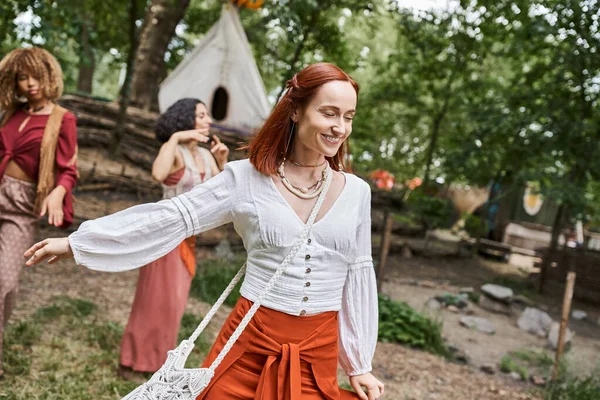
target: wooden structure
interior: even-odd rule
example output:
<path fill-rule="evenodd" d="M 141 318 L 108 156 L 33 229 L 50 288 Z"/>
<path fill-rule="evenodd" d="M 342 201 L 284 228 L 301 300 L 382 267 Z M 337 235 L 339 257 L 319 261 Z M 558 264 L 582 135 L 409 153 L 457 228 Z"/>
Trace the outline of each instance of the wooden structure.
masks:
<path fill-rule="evenodd" d="M 600 252 L 585 249 L 581 249 L 566 251 L 564 248 L 549 256 L 547 249 L 542 250 L 543 258 L 549 257 L 549 261 L 544 283 L 545 287 L 550 287 L 556 290 L 562 287 L 566 279 L 569 272 L 576 272 L 578 279 L 577 289 L 574 294 L 575 299 L 594 304 L 600 304 Z"/>

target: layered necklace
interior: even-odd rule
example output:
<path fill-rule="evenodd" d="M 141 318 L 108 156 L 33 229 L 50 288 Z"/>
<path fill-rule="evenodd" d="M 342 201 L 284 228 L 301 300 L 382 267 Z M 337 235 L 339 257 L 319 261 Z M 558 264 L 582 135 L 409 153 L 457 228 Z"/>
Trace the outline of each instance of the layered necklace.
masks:
<path fill-rule="evenodd" d="M 318 165 L 303 165 L 292 161 L 293 163 L 302 167 L 311 167 L 315 168 L 326 164 L 322 171 L 321 176 L 316 183 L 306 188 L 295 186 L 285 177 L 285 166 L 286 158 L 284 158 L 277 171 L 285 188 L 293 194 L 302 199 L 312 199 L 318 196 L 323 191 L 324 183 L 331 172 L 331 168 L 326 161 Z"/>

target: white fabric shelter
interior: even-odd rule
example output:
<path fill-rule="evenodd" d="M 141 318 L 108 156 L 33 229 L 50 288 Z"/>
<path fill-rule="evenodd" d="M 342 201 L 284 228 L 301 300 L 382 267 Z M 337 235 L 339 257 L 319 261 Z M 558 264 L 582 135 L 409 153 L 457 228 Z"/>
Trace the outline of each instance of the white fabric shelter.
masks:
<path fill-rule="evenodd" d="M 248 132 L 260 126 L 270 111 L 265 88 L 239 17 L 238 8 L 227 3 L 223 8 L 219 21 L 213 26 L 188 57 L 182 61 L 170 75 L 162 82 L 159 93 L 159 105 L 161 113 L 179 99 L 186 97 L 198 98 L 206 103 L 216 125 Z"/>

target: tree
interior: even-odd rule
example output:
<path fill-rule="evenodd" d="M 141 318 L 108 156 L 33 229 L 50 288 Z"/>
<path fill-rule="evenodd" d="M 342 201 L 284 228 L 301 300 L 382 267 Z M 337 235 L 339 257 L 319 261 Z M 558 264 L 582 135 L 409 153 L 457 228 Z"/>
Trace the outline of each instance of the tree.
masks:
<path fill-rule="evenodd" d="M 157 99 L 159 84 L 166 75 L 165 54 L 177 27 L 190 3 L 190 0 L 153 0 L 146 13 L 140 36 L 139 44 L 134 65 L 131 100 L 131 104 L 146 110 L 158 110 L 158 103 Z"/>
<path fill-rule="evenodd" d="M 114 158 L 118 158 L 120 156 L 119 152 L 120 146 L 125 134 L 125 120 L 126 114 L 130 101 L 131 85 L 135 59 L 135 54 L 137 53 L 138 41 L 138 30 L 136 25 L 139 12 L 137 0 L 130 0 L 129 9 L 129 33 L 130 47 L 127 60 L 126 73 L 125 79 L 120 92 L 119 101 L 119 112 L 114 131 L 111 146 L 109 150 L 109 155 Z"/>
<path fill-rule="evenodd" d="M 78 59 L 76 78 L 76 90 L 92 94 L 94 75 L 98 59 L 112 49 L 118 50 L 119 54 L 126 54 L 129 45 L 127 32 L 128 20 L 127 8 L 122 7 L 122 2 L 117 0 L 102 0 L 72 1 L 45 0 L 32 2 L 31 11 L 39 19 L 32 25 L 30 35 L 26 40 L 34 44 L 41 44 L 59 57 L 64 56 L 66 49 L 73 49 Z M 70 61 L 63 58 L 62 63 L 70 66 Z M 145 0 L 135 0 L 143 7 Z"/>
<path fill-rule="evenodd" d="M 254 50 L 256 60 L 268 92 L 273 92 L 276 98 L 280 97 L 284 90 L 286 81 L 292 78 L 293 74 L 311 62 L 330 61 L 349 71 L 356 67 L 356 56 L 349 52 L 346 39 L 347 33 L 341 20 L 346 19 L 353 15 L 361 15 L 365 18 L 371 18 L 370 12 L 379 1 L 358 0 L 288 1 L 265 2 L 262 9 L 257 12 L 253 10 L 243 12 L 242 19 L 249 40 Z"/>

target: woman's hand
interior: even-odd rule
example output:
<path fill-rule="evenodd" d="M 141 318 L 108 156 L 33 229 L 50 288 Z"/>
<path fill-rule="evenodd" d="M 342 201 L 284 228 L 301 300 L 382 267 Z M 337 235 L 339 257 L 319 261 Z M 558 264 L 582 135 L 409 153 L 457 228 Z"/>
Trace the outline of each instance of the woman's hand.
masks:
<path fill-rule="evenodd" d="M 352 376 L 349 378 L 351 386 L 356 392 L 359 396 L 361 400 L 375 400 L 380 398 L 384 393 L 384 384 L 377 379 L 370 373 L 366 373 L 360 375 Z M 366 388 L 367 393 L 364 392 L 366 391 L 362 388 Z"/>
<path fill-rule="evenodd" d="M 209 140 L 208 133 L 209 135 L 209 127 L 204 128 L 196 129 L 176 132 L 172 135 L 170 140 L 174 140 L 178 143 L 186 143 L 194 140 L 198 142 L 207 143 Z"/>
<path fill-rule="evenodd" d="M 228 160 L 229 150 L 227 146 L 223 143 L 220 140 L 217 136 L 213 135 L 213 139 L 211 148 L 211 152 L 215 158 L 219 169 L 222 171 L 224 167 Z"/>
<path fill-rule="evenodd" d="M 49 195 L 45 199 L 42 204 L 40 216 L 42 217 L 48 214 L 48 223 L 57 227 L 62 226 L 64 217 L 63 210 L 63 201 L 66 193 L 66 189 L 63 186 L 59 185 L 51 191 Z"/>
<path fill-rule="evenodd" d="M 24 253 L 24 257 L 30 259 L 26 261 L 26 266 L 30 266 L 38 264 L 48 259 L 48 264 L 53 264 L 62 259 L 70 258 L 74 257 L 67 237 L 64 238 L 49 238 L 35 244 Z"/>

